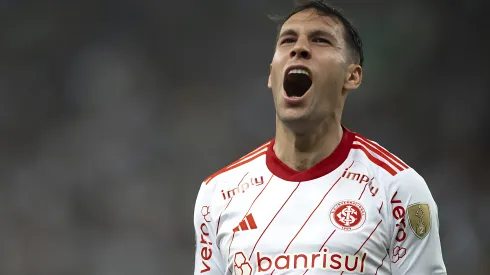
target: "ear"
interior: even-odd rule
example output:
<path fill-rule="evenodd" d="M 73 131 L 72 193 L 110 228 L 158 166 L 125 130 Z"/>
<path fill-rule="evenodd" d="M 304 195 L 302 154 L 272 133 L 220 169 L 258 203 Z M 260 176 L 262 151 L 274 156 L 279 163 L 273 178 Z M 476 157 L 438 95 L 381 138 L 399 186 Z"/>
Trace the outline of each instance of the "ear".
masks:
<path fill-rule="evenodd" d="M 272 64 L 270 64 L 270 68 L 268 80 L 268 88 L 272 88 L 271 78 Z"/>
<path fill-rule="evenodd" d="M 361 66 L 357 64 L 350 64 L 347 69 L 346 71 L 346 75 L 343 88 L 344 92 L 347 93 L 352 90 L 357 89 L 360 85 L 362 81 L 362 75 L 363 71 Z"/>

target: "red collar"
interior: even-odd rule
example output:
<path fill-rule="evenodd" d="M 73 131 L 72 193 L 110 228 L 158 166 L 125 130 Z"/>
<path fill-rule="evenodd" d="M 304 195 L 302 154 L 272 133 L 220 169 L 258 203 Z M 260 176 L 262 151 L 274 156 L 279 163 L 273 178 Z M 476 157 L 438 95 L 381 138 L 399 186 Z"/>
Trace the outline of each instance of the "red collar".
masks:
<path fill-rule="evenodd" d="M 309 169 L 304 171 L 297 171 L 290 168 L 283 163 L 276 155 L 273 149 L 275 143 L 275 139 L 272 140 L 269 145 L 266 154 L 266 164 L 269 170 L 276 176 L 287 181 L 309 181 L 324 176 L 338 168 L 346 159 L 351 148 L 355 135 L 356 134 L 343 127 L 343 136 L 338 146 L 329 156 Z"/>

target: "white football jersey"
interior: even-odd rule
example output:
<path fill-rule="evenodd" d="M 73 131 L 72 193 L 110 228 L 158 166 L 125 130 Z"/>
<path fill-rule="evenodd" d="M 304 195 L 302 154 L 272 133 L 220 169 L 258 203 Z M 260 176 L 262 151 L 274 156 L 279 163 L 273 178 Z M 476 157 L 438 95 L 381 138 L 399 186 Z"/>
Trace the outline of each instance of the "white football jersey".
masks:
<path fill-rule="evenodd" d="M 442 255 L 439 234 L 438 209 L 424 179 L 413 169 L 378 144 L 344 128 L 344 133 L 340 144 L 331 155 L 308 170 L 300 172 L 292 170 L 278 159 L 273 150 L 274 139 L 209 177 L 202 184 L 197 197 L 194 216 L 194 222 L 196 235 L 195 274 L 221 275 L 226 274 L 248 275 L 257 274 L 323 274 L 418 275 L 447 274 Z"/>

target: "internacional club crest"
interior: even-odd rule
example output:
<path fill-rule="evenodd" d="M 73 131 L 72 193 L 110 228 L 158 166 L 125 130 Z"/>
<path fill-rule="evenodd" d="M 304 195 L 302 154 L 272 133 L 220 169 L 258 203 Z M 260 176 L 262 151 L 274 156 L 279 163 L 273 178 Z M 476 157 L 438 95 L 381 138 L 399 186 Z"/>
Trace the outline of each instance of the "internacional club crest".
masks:
<path fill-rule="evenodd" d="M 366 219 L 366 212 L 364 208 L 361 204 L 356 201 L 350 200 L 344 200 L 335 204 L 332 208 L 330 212 L 330 219 L 333 224 L 338 228 L 345 231 L 350 231 L 355 230 L 361 227 L 364 223 Z"/>

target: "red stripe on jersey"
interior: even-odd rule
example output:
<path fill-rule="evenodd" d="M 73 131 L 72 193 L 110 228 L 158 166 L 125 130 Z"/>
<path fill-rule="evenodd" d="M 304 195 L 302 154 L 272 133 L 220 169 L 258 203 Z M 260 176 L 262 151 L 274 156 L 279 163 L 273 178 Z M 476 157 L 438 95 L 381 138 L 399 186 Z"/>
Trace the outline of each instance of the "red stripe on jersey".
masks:
<path fill-rule="evenodd" d="M 367 157 L 374 163 L 384 169 L 392 175 L 396 175 L 397 173 L 395 170 L 385 163 L 376 158 L 369 153 L 367 149 L 362 146 L 358 144 L 353 144 L 352 147 L 354 149 L 359 149 L 364 152 Z"/>
<path fill-rule="evenodd" d="M 336 229 L 334 230 L 333 231 L 325 241 L 320 248 L 318 252 L 322 252 L 321 251 L 324 247 L 328 241 L 336 231 Z M 304 275 L 310 270 L 308 269 L 302 274 Z"/>
<path fill-rule="evenodd" d="M 298 183 L 297 187 L 293 190 L 289 196 L 277 212 L 271 220 L 267 226 L 259 237 L 254 246 L 250 254 L 249 259 L 250 260 L 252 256 L 255 249 L 259 242 L 262 237 L 273 221 L 277 216 L 294 193 L 298 188 L 299 187 L 301 182 L 298 182 Z"/>
<path fill-rule="evenodd" d="M 271 177 L 267 183 L 254 200 L 245 214 L 243 219 L 245 218 L 250 211 L 255 202 L 262 193 L 267 187 L 268 185 L 271 181 L 273 177 L 273 175 L 271 175 Z M 232 239 L 229 245 L 229 255 L 231 251 L 231 246 L 233 242 L 235 233 L 234 231 L 232 238 Z"/>
<path fill-rule="evenodd" d="M 267 151 L 263 151 L 247 159 L 240 162 L 236 162 L 236 164 L 232 164 L 224 168 L 213 174 L 205 180 L 205 184 L 207 185 L 212 179 L 219 175 L 223 173 L 231 170 L 236 168 L 253 160 L 267 153 L 265 152 Z"/>
<path fill-rule="evenodd" d="M 369 183 L 366 183 L 362 192 L 358 199 L 359 201 L 361 199 L 365 191 L 368 184 Z"/>
<path fill-rule="evenodd" d="M 234 164 L 256 153 L 261 150 L 266 148 L 269 145 L 270 141 L 269 141 L 265 143 L 260 146 L 251 152 L 240 158 L 238 160 L 231 164 L 229 166 Z"/>
<path fill-rule="evenodd" d="M 292 239 L 285 249 L 283 253 L 286 253 L 288 249 L 294 240 L 299 234 L 311 217 L 319 207 L 325 198 L 330 192 L 333 188 L 340 180 L 343 177 L 339 177 L 335 182 L 325 194 L 313 211 L 310 214 L 304 223 Z M 274 269 L 271 274 L 271 275 L 274 273 L 275 269 Z"/>
<path fill-rule="evenodd" d="M 362 248 L 371 237 L 377 229 L 381 223 L 382 221 L 381 219 L 376 226 L 365 241 L 363 243 L 359 249 L 358 249 L 354 255 L 354 256 L 357 255 Z M 339 275 L 341 275 L 345 272 L 343 272 Z M 364 257 L 366 256 L 365 254 Z"/>
<path fill-rule="evenodd" d="M 325 241 L 322 245 L 318 252 L 322 252 L 321 251 L 328 241 L 336 231 L 336 229 L 334 229 L 334 230 Z"/>
<path fill-rule="evenodd" d="M 244 219 L 245 217 L 250 211 L 255 202 L 262 193 L 267 187 L 268 185 L 271 181 L 274 175 L 271 175 L 271 177 L 267 183 L 257 196 L 254 200 L 245 214 Z"/>
<path fill-rule="evenodd" d="M 377 229 L 381 223 L 382 221 L 381 219 L 380 221 L 368 237 L 363 243 L 356 253 L 355 252 L 354 256 L 357 255 L 362 248 L 371 237 Z"/>
<path fill-rule="evenodd" d="M 360 143 L 366 147 L 370 150 L 378 155 L 379 157 L 388 162 L 392 165 L 397 169 L 401 171 L 402 171 L 405 169 L 399 165 L 392 160 L 389 156 L 382 152 L 377 149 L 370 144 L 368 142 L 357 137 L 356 136 L 356 141 Z"/>
<path fill-rule="evenodd" d="M 375 153 L 382 159 L 385 161 L 389 162 L 392 165 L 397 169 L 400 171 L 402 171 L 405 169 L 396 163 L 390 158 L 385 154 L 374 147 L 372 145 L 361 139 L 354 140 L 358 142 L 370 150 Z"/>
<path fill-rule="evenodd" d="M 220 220 L 221 216 L 226 209 L 227 209 L 234 197 L 232 197 L 229 201 L 225 208 L 223 210 L 220 214 L 218 220 L 216 231 L 216 235 L 218 235 L 219 226 L 220 224 Z M 242 178 L 238 184 L 236 185 L 239 186 L 241 182 L 242 182 L 245 177 L 249 172 L 247 172 Z"/>
<path fill-rule="evenodd" d="M 229 253 L 230 255 L 231 243 L 233 242 L 236 231 L 233 232 L 235 233 L 233 233 L 229 248 Z"/>
<path fill-rule="evenodd" d="M 257 229 L 257 226 L 253 217 L 252 214 L 248 214 L 246 217 L 246 219 L 250 227 L 250 229 Z"/>
<path fill-rule="evenodd" d="M 333 188 L 340 180 L 343 177 L 339 177 L 335 182 L 325 194 L 313 211 L 310 214 L 304 223 L 293 238 L 290 242 L 286 248 L 283 253 L 286 253 L 291 244 L 294 240 L 299 234 L 309 220 L 315 212 L 319 207 L 323 201 Z"/>
<path fill-rule="evenodd" d="M 380 213 L 384 202 L 382 201 L 380 208 L 379 206 L 379 211 L 378 212 Z"/>
<path fill-rule="evenodd" d="M 388 255 L 387 253 L 384 258 L 383 258 L 381 263 L 376 270 L 376 271 L 375 275 L 379 274 L 378 273 L 378 270 L 381 269 L 379 268 L 383 266 L 384 261 Z"/>
<path fill-rule="evenodd" d="M 247 220 L 242 220 L 239 224 L 239 226 L 242 231 L 245 230 L 249 229 L 247 224 L 246 221 Z"/>
<path fill-rule="evenodd" d="M 392 159 L 392 160 L 396 162 L 400 165 L 405 169 L 407 169 L 410 167 L 406 164 L 400 159 L 395 155 L 390 152 L 378 144 L 364 137 L 357 135 L 355 136 L 360 140 L 364 141 L 369 144 L 376 148 L 383 153 L 384 153 L 385 156 Z"/>

